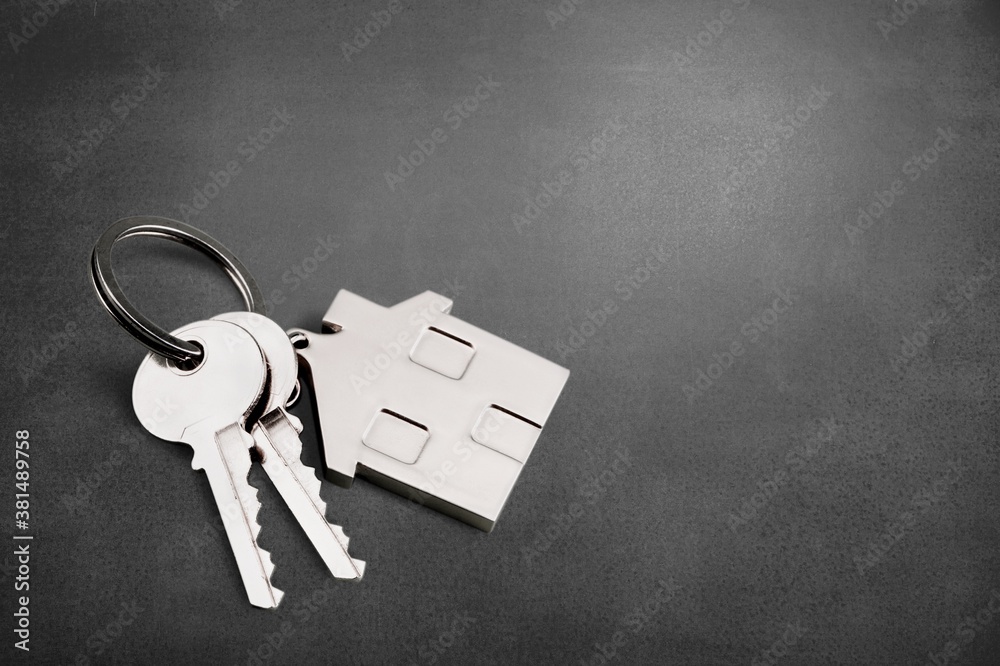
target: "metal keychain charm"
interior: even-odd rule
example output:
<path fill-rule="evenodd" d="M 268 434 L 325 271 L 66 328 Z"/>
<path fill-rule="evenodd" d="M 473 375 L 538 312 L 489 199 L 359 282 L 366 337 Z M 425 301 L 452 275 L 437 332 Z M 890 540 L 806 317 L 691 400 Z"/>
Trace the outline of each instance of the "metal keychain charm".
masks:
<path fill-rule="evenodd" d="M 285 409 L 298 394 L 298 366 L 309 380 L 320 429 L 326 478 L 349 488 L 356 474 L 486 531 L 492 530 L 570 374 L 566 369 L 450 315 L 453 301 L 429 291 L 389 308 L 340 290 L 324 319 L 322 335 L 295 328 L 287 333 L 263 314 L 261 292 L 241 262 L 213 238 L 184 223 L 157 217 L 132 217 L 115 222 L 100 238 L 90 260 L 94 285 L 103 306 L 130 333 L 151 351 L 140 367 L 133 389 L 133 405 L 142 425 L 159 438 L 190 444 L 195 451 L 193 467 L 206 470 L 252 604 L 275 608 L 283 595 L 270 584 L 271 556 L 257 545 L 257 491 L 247 483 L 251 448 L 256 449 L 266 471 L 335 578 L 360 579 L 365 563 L 350 557 L 343 529 L 325 520 L 326 509 L 314 471 L 300 463 L 302 424 Z M 125 296 L 111 270 L 111 251 L 118 240 L 141 235 L 156 236 L 195 247 L 219 263 L 241 291 L 249 313 L 227 313 L 168 333 L 141 315 Z"/>
<path fill-rule="evenodd" d="M 569 376 L 568 370 L 450 315 L 453 301 L 429 291 L 387 309 L 342 289 L 323 319 L 324 335 L 297 329 L 289 331 L 312 387 L 328 480 L 349 488 L 356 473 L 381 486 L 489 532 L 493 527 Z"/>

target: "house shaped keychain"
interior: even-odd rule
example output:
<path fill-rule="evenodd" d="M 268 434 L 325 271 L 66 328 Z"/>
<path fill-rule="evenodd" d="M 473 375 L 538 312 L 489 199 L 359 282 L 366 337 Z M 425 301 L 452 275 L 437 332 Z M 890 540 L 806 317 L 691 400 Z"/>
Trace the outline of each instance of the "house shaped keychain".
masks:
<path fill-rule="evenodd" d="M 322 335 L 294 328 L 289 333 L 312 387 L 327 480 L 349 488 L 357 473 L 379 485 L 487 531 L 491 531 L 569 375 L 568 370 L 450 315 L 453 301 L 429 291 L 388 308 L 341 289 L 325 316 Z"/>

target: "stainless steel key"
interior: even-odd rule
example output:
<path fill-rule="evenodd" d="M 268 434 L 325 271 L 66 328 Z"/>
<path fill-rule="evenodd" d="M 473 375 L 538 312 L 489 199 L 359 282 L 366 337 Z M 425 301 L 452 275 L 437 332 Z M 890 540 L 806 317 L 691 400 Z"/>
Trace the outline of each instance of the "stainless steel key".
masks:
<path fill-rule="evenodd" d="M 298 363 L 295 351 L 286 333 L 275 322 L 264 316 L 247 312 L 222 314 L 213 319 L 237 324 L 251 336 L 263 352 L 270 369 L 270 389 L 263 415 L 253 426 L 252 433 L 264 469 L 334 577 L 358 580 L 363 576 L 365 563 L 350 556 L 348 552 L 349 540 L 341 527 L 326 521 L 326 503 L 320 497 L 320 483 L 315 471 L 301 462 L 302 445 L 299 436 L 303 429 L 300 421 L 286 411 L 285 406 L 296 389 Z"/>
<path fill-rule="evenodd" d="M 270 395 L 267 391 L 268 367 L 260 347 L 237 325 L 222 320 L 196 323 L 175 331 L 174 335 L 199 345 L 204 350 L 204 359 L 195 369 L 185 369 L 157 354 L 149 354 L 139 367 L 133 387 L 133 404 L 136 415 L 149 432 L 162 439 L 186 443 L 194 449 L 192 467 L 206 472 L 250 601 L 255 606 L 274 609 L 280 602 L 284 593 L 272 586 L 270 579 L 274 567 L 269 553 L 257 545 L 259 503 L 256 490 L 248 482 L 252 438 L 245 430 L 246 421 Z"/>

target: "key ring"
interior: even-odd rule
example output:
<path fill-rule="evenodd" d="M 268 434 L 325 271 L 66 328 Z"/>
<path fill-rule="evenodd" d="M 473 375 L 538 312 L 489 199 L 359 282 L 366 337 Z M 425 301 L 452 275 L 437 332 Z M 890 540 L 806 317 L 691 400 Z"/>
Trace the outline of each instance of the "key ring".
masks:
<path fill-rule="evenodd" d="M 151 216 L 138 216 L 122 219 L 114 223 L 102 234 L 94 248 L 91 260 L 92 280 L 101 302 L 115 320 L 142 344 L 153 352 L 182 364 L 198 364 L 203 356 L 203 351 L 192 343 L 175 337 L 142 315 L 129 301 L 115 278 L 111 265 L 111 254 L 115 242 L 134 236 L 153 236 L 181 243 L 199 250 L 220 264 L 238 288 L 249 311 L 264 315 L 263 296 L 256 282 L 245 267 L 233 254 L 214 238 L 184 223 L 166 218 Z"/>

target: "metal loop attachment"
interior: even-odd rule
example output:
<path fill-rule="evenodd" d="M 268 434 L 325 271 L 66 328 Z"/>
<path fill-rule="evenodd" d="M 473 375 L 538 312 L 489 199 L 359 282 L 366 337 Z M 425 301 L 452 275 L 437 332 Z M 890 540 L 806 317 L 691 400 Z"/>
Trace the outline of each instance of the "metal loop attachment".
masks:
<path fill-rule="evenodd" d="M 181 243 L 201 251 L 220 265 L 237 287 L 249 311 L 264 315 L 263 296 L 257 284 L 246 268 L 233 254 L 214 238 L 184 223 L 166 218 L 150 216 L 137 216 L 120 220 L 111 225 L 100 237 L 92 253 L 91 272 L 94 286 L 103 305 L 119 324 L 142 344 L 153 352 L 182 364 L 197 364 L 203 358 L 203 352 L 198 346 L 172 335 L 142 315 L 127 298 L 114 276 L 111 264 L 112 249 L 117 241 L 136 236 L 153 236 Z"/>

